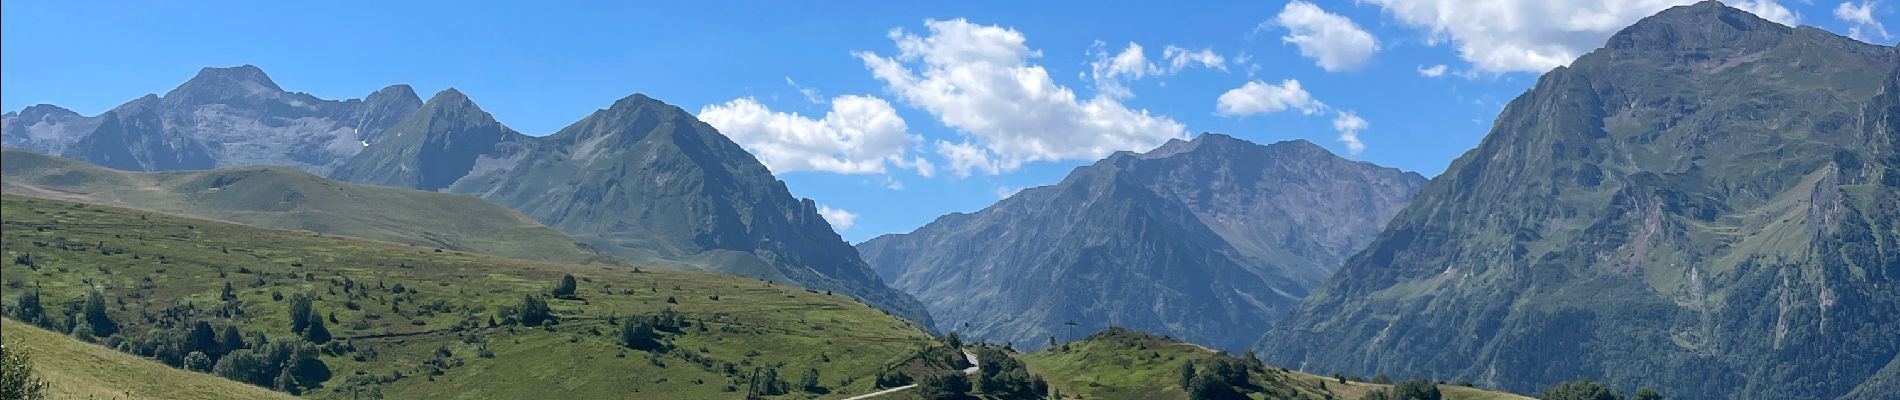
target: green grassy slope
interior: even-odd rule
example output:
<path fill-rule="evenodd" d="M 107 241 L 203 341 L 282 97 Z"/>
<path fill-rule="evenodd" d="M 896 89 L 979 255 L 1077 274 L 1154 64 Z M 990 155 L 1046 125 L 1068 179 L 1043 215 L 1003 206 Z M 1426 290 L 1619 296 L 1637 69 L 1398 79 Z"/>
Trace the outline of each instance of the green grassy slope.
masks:
<path fill-rule="evenodd" d="M 1084 339 L 1029 354 L 1022 357 L 1034 372 L 1044 377 L 1067 397 L 1081 396 L 1088 399 L 1187 399 L 1187 394 L 1179 385 L 1183 365 L 1189 362 L 1235 357 L 1193 344 L 1121 328 L 1112 328 Z M 1343 384 L 1330 378 L 1264 366 L 1250 372 L 1250 382 L 1258 388 L 1247 395 L 1256 399 L 1358 399 L 1375 390 L 1385 390 L 1390 386 L 1358 382 Z M 1450 385 L 1438 385 L 1448 400 L 1515 400 L 1528 398 L 1510 394 Z"/>
<path fill-rule="evenodd" d="M 374 386 L 390 398 L 733 398 L 729 385 L 743 392 L 752 368 L 777 366 L 781 380 L 794 382 L 809 368 L 817 368 L 830 399 L 870 391 L 874 374 L 927 346 L 931 338 L 919 327 L 847 298 L 745 278 L 689 272 L 579 266 L 489 257 L 292 231 L 274 230 L 73 202 L 6 195 L 0 205 L 5 231 L 0 247 L 5 256 L 6 304 L 18 308 L 17 293 L 37 285 L 50 315 L 96 288 L 106 294 L 109 315 L 124 327 L 120 336 L 140 337 L 155 329 L 144 317 L 181 309 L 218 327 L 233 325 L 277 338 L 290 337 L 288 297 L 298 292 L 313 294 L 316 314 L 336 317 L 327 329 L 356 350 L 322 357 L 333 376 L 305 395 L 341 399 Z M 526 295 L 543 292 L 565 273 L 579 278 L 576 300 L 547 300 L 561 323 L 548 329 L 487 324 Z M 672 351 L 648 352 L 622 348 L 610 316 L 651 315 L 671 308 L 692 324 L 681 332 L 662 334 Z M 227 281 L 236 288 L 234 302 L 220 301 L 220 290 Z M 228 306 L 239 310 L 227 317 L 216 312 Z M 483 346 L 493 352 L 492 358 L 480 355 Z M 812 397 L 800 392 L 783 398 Z M 338 282 L 353 281 L 353 291 Z"/>
<path fill-rule="evenodd" d="M 47 394 L 49 399 L 164 399 L 241 400 L 290 398 L 287 395 L 205 374 L 176 369 L 148 359 L 141 358 L 9 319 L 4 319 L 0 327 L 9 343 L 19 343 L 34 354 L 35 375 L 48 382 Z"/>
<path fill-rule="evenodd" d="M 332 181 L 287 167 L 239 167 L 205 171 L 141 173 L 108 169 L 78 161 L 7 148 L 0 154 L 5 180 L 0 188 L 9 193 L 73 200 L 193 216 L 275 228 L 294 229 L 519 258 L 566 262 L 613 262 L 611 258 L 511 210 L 471 196 L 369 186 Z"/>

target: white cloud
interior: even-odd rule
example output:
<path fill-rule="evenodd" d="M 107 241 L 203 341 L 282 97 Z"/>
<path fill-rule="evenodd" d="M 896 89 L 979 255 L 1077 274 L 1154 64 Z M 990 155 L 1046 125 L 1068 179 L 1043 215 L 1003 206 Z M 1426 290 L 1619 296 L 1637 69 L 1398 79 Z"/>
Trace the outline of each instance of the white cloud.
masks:
<path fill-rule="evenodd" d="M 1309 115 L 1317 114 L 1325 110 L 1326 106 L 1312 97 L 1297 80 L 1288 79 L 1277 85 L 1254 81 L 1247 82 L 1240 87 L 1226 91 L 1217 99 L 1217 114 L 1225 116 L 1243 116 L 1275 113 L 1291 109 L 1299 110 L 1302 114 Z"/>
<path fill-rule="evenodd" d="M 998 185 L 993 191 L 999 200 L 1009 198 L 1024 189 L 1021 187 L 1013 187 L 1005 185 Z"/>
<path fill-rule="evenodd" d="M 936 144 L 938 154 L 946 159 L 951 170 L 961 177 L 967 177 L 974 171 L 994 175 L 1002 173 L 1004 169 L 998 162 L 992 159 L 990 153 L 974 144 L 967 143 L 955 143 L 939 140 Z"/>
<path fill-rule="evenodd" d="M 838 231 L 842 231 L 851 229 L 859 215 L 842 209 L 837 209 L 824 205 L 820 205 L 817 212 L 831 225 Z"/>
<path fill-rule="evenodd" d="M 907 156 L 907 146 L 922 140 L 908 133 L 906 124 L 886 100 L 868 96 L 846 95 L 831 99 L 831 110 L 821 119 L 814 119 L 794 113 L 774 112 L 750 97 L 735 99 L 722 104 L 707 105 L 699 111 L 698 117 L 750 151 L 773 172 L 779 174 L 801 171 L 821 171 L 850 174 L 886 174 L 886 164 L 916 170 L 920 175 L 929 176 L 932 170 L 927 161 Z"/>
<path fill-rule="evenodd" d="M 1377 41 L 1372 35 L 1346 17 L 1330 13 L 1310 3 L 1299 0 L 1294 0 L 1286 5 L 1271 23 L 1287 29 L 1289 33 L 1281 39 L 1285 42 L 1296 45 L 1302 55 L 1315 60 L 1320 67 L 1327 71 L 1352 70 L 1365 65 L 1379 48 Z"/>
<path fill-rule="evenodd" d="M 1401 23 L 1430 31 L 1430 44 L 1449 42 L 1455 45 L 1461 58 L 1472 64 L 1475 70 L 1490 73 L 1529 72 L 1540 73 L 1569 63 L 1587 51 L 1601 46 L 1610 36 L 1640 19 L 1676 5 L 1692 4 L 1697 0 L 1362 0 L 1382 8 Z M 1737 0 L 1729 2 L 1781 23 L 1792 24 L 1797 17 L 1774 0 Z"/>
<path fill-rule="evenodd" d="M 1369 127 L 1369 123 L 1352 111 L 1339 111 L 1332 123 L 1333 127 L 1339 134 L 1337 140 L 1346 144 L 1350 153 L 1354 155 L 1360 154 L 1365 148 L 1365 144 L 1358 138 L 1358 133 Z"/>
<path fill-rule="evenodd" d="M 1168 66 L 1167 70 L 1169 74 L 1174 74 L 1193 66 L 1197 66 L 1223 71 L 1227 70 L 1225 58 L 1214 52 L 1209 47 L 1196 51 L 1168 44 L 1164 49 L 1162 57 Z"/>
<path fill-rule="evenodd" d="M 1082 100 L 1071 89 L 1056 84 L 1043 67 L 1027 62 L 1041 53 L 1026 46 L 1026 38 L 1016 30 L 960 20 L 926 20 L 928 34 L 922 36 L 895 29 L 888 35 L 899 51 L 891 57 L 870 52 L 854 53 L 897 99 L 931 114 L 944 124 L 966 135 L 961 143 L 938 142 L 936 146 L 954 172 L 964 177 L 975 171 L 993 174 L 1013 171 L 1026 162 L 1101 158 L 1114 151 L 1152 148 L 1169 139 L 1186 137 L 1184 124 L 1123 105 L 1114 96 L 1100 95 Z"/>
<path fill-rule="evenodd" d="M 1446 72 L 1448 68 L 1445 64 L 1438 64 L 1429 67 L 1421 65 L 1417 70 L 1421 76 L 1435 78 L 1443 76 Z"/>
<path fill-rule="evenodd" d="M 1116 98 L 1128 98 L 1133 96 L 1123 83 L 1126 81 L 1139 80 L 1151 74 L 1161 73 L 1158 67 L 1148 61 L 1142 48 L 1139 44 L 1131 42 L 1121 51 L 1111 56 L 1106 49 L 1106 42 L 1096 41 L 1087 52 L 1092 59 L 1089 64 L 1090 70 L 1088 77 L 1094 84 L 1098 94 Z"/>
<path fill-rule="evenodd" d="M 1850 24 L 1848 37 L 1867 42 L 1873 42 L 1877 35 L 1879 39 L 1888 39 L 1892 38 L 1882 22 L 1873 18 L 1873 11 L 1877 2 L 1870 0 L 1864 0 L 1857 5 L 1851 1 L 1844 2 L 1838 5 L 1834 10 L 1835 17 Z"/>
<path fill-rule="evenodd" d="M 1762 18 L 1785 25 L 1792 26 L 1799 25 L 1799 15 L 1775 0 L 1738 0 L 1729 5 L 1756 15 Z"/>
<path fill-rule="evenodd" d="M 793 88 L 806 98 L 807 101 L 813 104 L 821 104 L 824 102 L 819 92 L 814 88 L 801 86 L 788 76 L 784 78 L 787 84 Z"/>

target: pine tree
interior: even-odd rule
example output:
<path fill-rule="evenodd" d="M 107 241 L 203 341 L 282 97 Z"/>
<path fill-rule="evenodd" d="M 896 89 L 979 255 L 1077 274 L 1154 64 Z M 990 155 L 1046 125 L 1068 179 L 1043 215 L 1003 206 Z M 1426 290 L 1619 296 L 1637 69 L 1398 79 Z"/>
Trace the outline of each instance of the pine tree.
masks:
<path fill-rule="evenodd" d="M 333 338 L 326 327 L 323 319 L 318 317 L 314 314 L 312 314 L 302 337 L 311 343 L 318 344 L 323 344 L 328 342 Z"/>
<path fill-rule="evenodd" d="M 94 291 L 89 295 L 84 307 L 84 315 L 86 322 L 90 325 L 91 335 L 98 338 L 106 338 L 118 332 L 118 326 L 106 312 L 106 301 L 100 292 Z"/>
<path fill-rule="evenodd" d="M 565 274 L 560 280 L 558 285 L 553 289 L 551 294 L 556 298 L 567 299 L 575 297 L 577 289 L 577 283 L 574 277 L 570 274 Z"/>
<path fill-rule="evenodd" d="M 48 326 L 50 322 L 45 317 L 45 312 L 41 302 L 39 290 L 36 288 L 22 290 L 18 297 L 18 304 L 14 311 L 15 318 L 27 323 L 42 326 Z"/>
<path fill-rule="evenodd" d="M 291 332 L 298 334 L 302 334 L 309 324 L 311 320 L 311 316 L 313 312 L 310 298 L 306 294 L 299 293 L 292 296 L 289 308 L 289 317 L 291 325 Z"/>

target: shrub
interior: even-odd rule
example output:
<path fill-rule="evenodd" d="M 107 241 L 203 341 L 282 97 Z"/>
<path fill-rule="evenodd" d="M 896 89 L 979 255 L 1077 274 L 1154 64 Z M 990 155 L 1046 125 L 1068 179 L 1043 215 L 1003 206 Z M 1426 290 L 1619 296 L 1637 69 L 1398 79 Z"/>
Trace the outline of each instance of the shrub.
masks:
<path fill-rule="evenodd" d="M 551 291 L 551 295 L 556 298 L 565 299 L 569 299 L 574 298 L 577 290 L 577 283 L 575 278 L 570 274 L 566 274 L 561 278 L 559 282 Z"/>
<path fill-rule="evenodd" d="M 1392 388 L 1392 394 L 1393 398 L 1399 400 L 1441 400 L 1442 396 L 1440 392 L 1432 382 L 1422 379 L 1413 379 L 1400 382 Z"/>
<path fill-rule="evenodd" d="M 1540 398 L 1546 400 L 1624 400 L 1614 390 L 1603 384 L 1586 379 L 1582 381 L 1561 383 L 1545 389 L 1544 393 Z"/>
<path fill-rule="evenodd" d="M 957 399 L 967 396 L 971 386 L 968 378 L 959 372 L 926 376 L 918 384 L 916 390 L 920 397 L 928 399 Z"/>
<path fill-rule="evenodd" d="M 31 353 L 16 343 L 12 345 L 0 345 L 0 398 L 9 399 L 37 400 L 45 398 L 46 382 L 34 376 Z"/>

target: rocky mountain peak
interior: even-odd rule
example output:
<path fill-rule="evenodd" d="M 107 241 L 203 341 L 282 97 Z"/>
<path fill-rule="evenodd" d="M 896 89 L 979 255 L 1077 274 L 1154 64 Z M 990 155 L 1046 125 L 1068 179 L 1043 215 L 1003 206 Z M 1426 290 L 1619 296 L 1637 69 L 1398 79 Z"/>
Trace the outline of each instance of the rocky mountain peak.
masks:
<path fill-rule="evenodd" d="M 1740 53 L 1750 53 L 1775 46 L 1794 29 L 1762 18 L 1753 14 L 1712 0 L 1689 5 L 1673 7 L 1639 21 L 1613 35 L 1604 47 L 1614 52 L 1637 52 L 1649 58 L 1700 60 Z"/>
<path fill-rule="evenodd" d="M 200 70 L 197 75 L 165 95 L 165 99 L 186 104 L 208 103 L 263 95 L 280 94 L 284 92 L 264 71 L 255 66 L 249 64 L 225 68 L 207 67 Z"/>
<path fill-rule="evenodd" d="M 422 101 L 410 85 L 402 84 L 391 85 L 372 93 L 365 98 L 364 101 L 371 104 L 384 103 L 412 103 L 420 107 Z"/>

